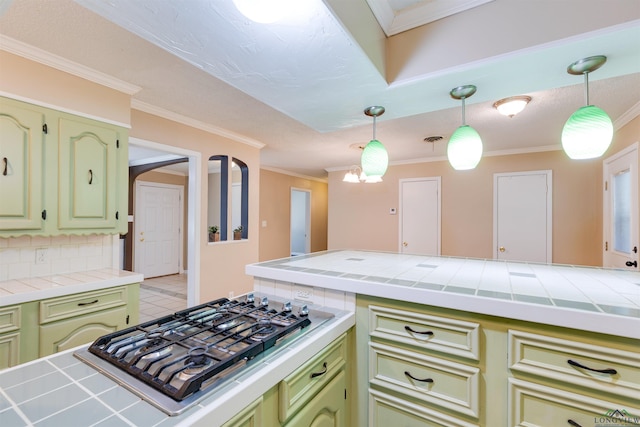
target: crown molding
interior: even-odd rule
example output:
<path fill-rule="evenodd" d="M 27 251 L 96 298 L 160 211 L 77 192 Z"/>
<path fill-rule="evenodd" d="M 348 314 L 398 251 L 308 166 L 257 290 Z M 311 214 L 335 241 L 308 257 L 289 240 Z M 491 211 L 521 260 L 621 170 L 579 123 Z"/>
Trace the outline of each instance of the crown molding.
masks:
<path fill-rule="evenodd" d="M 613 124 L 615 132 L 616 131 L 623 127 L 638 116 L 640 115 L 640 100 L 637 103 L 615 120 Z"/>
<path fill-rule="evenodd" d="M 133 95 L 138 92 L 143 88 L 118 79 L 106 74 L 45 51 L 9 37 L 0 34 L 0 49 L 5 51 L 39 63 L 110 88 L 129 95 Z"/>
<path fill-rule="evenodd" d="M 189 117 L 134 99 L 132 99 L 131 108 L 137 110 L 176 122 L 211 133 L 248 145 L 255 148 L 262 149 L 266 144 L 253 139 L 220 127 L 205 123 Z"/>
<path fill-rule="evenodd" d="M 281 169 L 261 165 L 259 169 L 270 171 L 276 173 L 287 175 L 295 177 L 314 181 L 324 183 L 328 183 L 328 179 L 324 178 L 313 177 L 300 174 Z"/>

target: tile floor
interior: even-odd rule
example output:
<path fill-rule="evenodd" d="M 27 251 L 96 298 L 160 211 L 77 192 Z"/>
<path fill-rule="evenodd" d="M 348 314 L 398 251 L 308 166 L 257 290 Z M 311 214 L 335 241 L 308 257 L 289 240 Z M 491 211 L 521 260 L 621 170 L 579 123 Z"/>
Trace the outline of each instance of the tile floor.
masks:
<path fill-rule="evenodd" d="M 140 289 L 140 323 L 155 319 L 162 316 L 187 308 L 187 275 L 183 274 L 165 276 L 143 280 Z"/>

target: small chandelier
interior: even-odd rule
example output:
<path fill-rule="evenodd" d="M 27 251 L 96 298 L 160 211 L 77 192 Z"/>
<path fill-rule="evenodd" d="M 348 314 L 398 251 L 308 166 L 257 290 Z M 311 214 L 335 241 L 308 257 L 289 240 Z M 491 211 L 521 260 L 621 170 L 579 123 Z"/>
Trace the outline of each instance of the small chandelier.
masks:
<path fill-rule="evenodd" d="M 366 175 L 365 183 L 371 183 L 382 182 L 382 177 L 386 172 L 388 165 L 388 154 L 382 143 L 376 139 L 376 118 L 385 112 L 385 108 L 381 106 L 372 106 L 364 110 L 365 115 L 373 117 L 373 138 L 364 148 L 361 157 L 362 172 Z"/>
<path fill-rule="evenodd" d="M 572 159 L 588 159 L 600 157 L 607 150 L 611 143 L 613 135 L 613 124 L 606 112 L 595 106 L 589 104 L 588 73 L 599 69 L 606 61 L 606 56 L 600 55 L 585 58 L 575 62 L 568 66 L 567 73 L 574 75 L 584 74 L 586 104 L 571 115 L 564 125 L 561 138 L 564 151 Z"/>
<path fill-rule="evenodd" d="M 362 181 L 366 181 L 366 176 L 360 167 L 354 164 L 345 175 L 342 182 L 354 183 L 358 183 Z"/>
<path fill-rule="evenodd" d="M 483 147 L 482 141 L 477 131 L 465 123 L 465 99 L 473 95 L 476 91 L 476 86 L 472 85 L 463 85 L 455 88 L 451 90 L 450 95 L 453 99 L 462 99 L 462 125 L 454 131 L 448 143 L 447 150 L 447 157 L 452 167 L 457 170 L 468 170 L 476 167 L 482 155 Z"/>
<path fill-rule="evenodd" d="M 528 96 L 513 96 L 511 97 L 505 98 L 495 102 L 492 106 L 501 114 L 507 116 L 511 118 L 522 111 L 523 111 L 532 98 Z"/>

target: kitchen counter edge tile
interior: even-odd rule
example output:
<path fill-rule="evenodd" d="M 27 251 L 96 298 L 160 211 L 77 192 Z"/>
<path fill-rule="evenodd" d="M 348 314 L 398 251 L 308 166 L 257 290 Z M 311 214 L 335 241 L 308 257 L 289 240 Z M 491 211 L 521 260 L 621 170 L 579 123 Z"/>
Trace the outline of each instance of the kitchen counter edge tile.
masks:
<path fill-rule="evenodd" d="M 0 307 L 79 293 L 142 282 L 144 278 L 143 274 L 115 269 L 100 269 L 32 278 L 18 279 L 0 282 L 0 303 Z M 4 287 L 16 289 L 13 293 L 8 291 Z"/>

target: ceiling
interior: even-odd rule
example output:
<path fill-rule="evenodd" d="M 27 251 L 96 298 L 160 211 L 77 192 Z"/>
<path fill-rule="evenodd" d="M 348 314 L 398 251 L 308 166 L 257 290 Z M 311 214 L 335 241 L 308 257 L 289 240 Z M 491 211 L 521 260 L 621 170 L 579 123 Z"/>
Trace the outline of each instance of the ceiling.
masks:
<path fill-rule="evenodd" d="M 387 146 L 391 164 L 445 158 L 447 139 L 461 123 L 461 104 L 449 96 L 450 89 L 465 84 L 475 84 L 479 91 L 467 101 L 466 121 L 482 135 L 486 155 L 558 149 L 562 127 L 567 118 L 585 102 L 583 78 L 565 72 L 570 62 L 592 55 L 607 54 L 608 62 L 590 77 L 590 102 L 604 109 L 617 123 L 640 113 L 640 4 L 635 0 L 617 0 L 614 9 L 607 0 L 521 0 L 294 0 L 288 14 L 274 24 L 258 24 L 240 14 L 231 0 L 0 0 L 0 48 L 13 51 L 24 44 L 141 88 L 132 95 L 134 109 L 158 108 L 200 124 L 245 143 L 261 146 L 261 165 L 309 177 L 324 178 L 327 172 L 359 163 L 360 149 L 372 137 L 372 120 L 362 113 L 370 105 L 383 105 L 387 112 L 378 119 L 376 136 Z M 491 105 L 498 99 L 514 95 L 529 95 L 533 99 L 526 110 L 513 118 L 501 117 Z M 443 136 L 442 142 L 424 143 L 428 136 Z M 148 151 L 140 157 L 159 155 Z"/>

